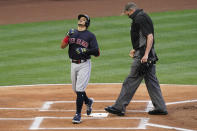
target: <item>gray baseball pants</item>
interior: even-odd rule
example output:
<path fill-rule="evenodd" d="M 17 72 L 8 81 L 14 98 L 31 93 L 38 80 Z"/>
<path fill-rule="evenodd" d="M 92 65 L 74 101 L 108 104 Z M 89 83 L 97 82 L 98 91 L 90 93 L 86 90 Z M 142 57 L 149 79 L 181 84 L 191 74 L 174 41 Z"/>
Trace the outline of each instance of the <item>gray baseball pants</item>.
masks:
<path fill-rule="evenodd" d="M 71 63 L 71 76 L 72 84 L 72 88 L 74 92 L 84 92 L 87 87 L 90 77 L 91 71 L 91 61 L 89 58 L 86 62 L 78 64 L 74 63 Z"/>
<path fill-rule="evenodd" d="M 139 67 L 140 63 L 140 59 L 134 58 L 134 60 L 131 66 L 131 70 L 130 73 L 123 83 L 121 91 L 113 107 L 119 110 L 124 112 L 126 111 L 126 107 L 130 102 L 136 91 L 143 79 L 144 78 L 147 89 L 150 97 L 155 109 L 158 109 L 163 111 L 167 111 L 164 99 L 163 98 L 160 87 L 159 82 L 156 76 L 156 69 L 155 65 L 153 65 L 147 74 L 143 76 L 138 76 L 137 69 Z"/>

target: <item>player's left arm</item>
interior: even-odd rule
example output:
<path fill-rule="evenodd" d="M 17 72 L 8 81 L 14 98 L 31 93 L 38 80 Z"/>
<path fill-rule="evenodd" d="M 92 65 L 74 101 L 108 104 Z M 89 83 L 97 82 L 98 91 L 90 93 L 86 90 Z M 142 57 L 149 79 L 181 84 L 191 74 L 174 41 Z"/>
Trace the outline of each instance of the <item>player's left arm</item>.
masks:
<path fill-rule="evenodd" d="M 100 52 L 99 48 L 93 48 L 91 49 L 87 49 L 87 54 L 90 55 L 94 55 L 96 57 L 100 56 Z"/>
<path fill-rule="evenodd" d="M 100 50 L 95 36 L 93 34 L 93 36 L 90 42 L 90 48 L 87 49 L 87 54 L 90 55 L 94 55 L 96 57 L 100 56 Z"/>
<path fill-rule="evenodd" d="M 76 50 L 77 54 L 81 54 L 94 55 L 96 57 L 100 56 L 100 52 L 96 38 L 93 34 L 90 41 L 89 40 L 89 44 L 88 48 L 83 47 L 85 48 L 81 47 L 77 48 Z"/>

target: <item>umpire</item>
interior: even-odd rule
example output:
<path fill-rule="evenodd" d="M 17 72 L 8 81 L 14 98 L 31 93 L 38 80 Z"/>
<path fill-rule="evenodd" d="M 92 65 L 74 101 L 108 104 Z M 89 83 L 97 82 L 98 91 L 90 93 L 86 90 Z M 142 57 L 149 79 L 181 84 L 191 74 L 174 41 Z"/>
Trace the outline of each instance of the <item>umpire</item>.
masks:
<path fill-rule="evenodd" d="M 131 50 L 129 55 L 133 58 L 133 62 L 132 64 L 130 73 L 123 83 L 121 91 L 119 96 L 116 101 L 114 105 L 106 107 L 105 110 L 110 113 L 115 114 L 120 116 L 125 114 L 126 108 L 130 102 L 136 91 L 143 79 L 145 80 L 145 83 L 150 97 L 154 107 L 154 109 L 148 112 L 148 114 L 153 115 L 166 115 L 168 114 L 165 103 L 164 99 L 163 99 L 160 87 L 159 82 L 156 76 L 156 69 L 155 64 L 158 59 L 154 49 L 154 29 L 152 21 L 150 17 L 141 9 L 137 8 L 136 4 L 132 2 L 129 2 L 129 3 L 125 5 L 124 14 L 129 16 L 128 17 L 132 19 L 131 30 L 130 29 L 131 38 L 133 49 Z"/>

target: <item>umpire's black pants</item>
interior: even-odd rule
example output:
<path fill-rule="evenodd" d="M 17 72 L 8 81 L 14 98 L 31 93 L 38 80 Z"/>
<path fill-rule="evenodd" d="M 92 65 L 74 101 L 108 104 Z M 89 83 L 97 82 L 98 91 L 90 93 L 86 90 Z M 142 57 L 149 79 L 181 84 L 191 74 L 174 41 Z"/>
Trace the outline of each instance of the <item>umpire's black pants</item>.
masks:
<path fill-rule="evenodd" d="M 159 82 L 156 76 L 156 68 L 154 64 L 145 76 L 139 76 L 137 70 L 137 69 L 140 65 L 140 59 L 134 58 L 133 64 L 132 64 L 130 73 L 123 83 L 121 91 L 113 107 L 119 110 L 124 112 L 126 111 L 126 107 L 130 102 L 136 91 L 143 79 L 144 78 L 147 89 L 150 97 L 155 109 L 158 109 L 163 111 L 167 111 L 164 99 L 163 99 L 160 87 Z"/>

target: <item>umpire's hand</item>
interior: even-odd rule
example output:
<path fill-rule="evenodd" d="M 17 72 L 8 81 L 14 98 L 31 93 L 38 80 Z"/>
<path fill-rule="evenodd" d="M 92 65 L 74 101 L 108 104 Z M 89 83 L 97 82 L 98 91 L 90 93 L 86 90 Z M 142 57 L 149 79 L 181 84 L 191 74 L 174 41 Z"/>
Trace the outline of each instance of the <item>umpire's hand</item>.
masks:
<path fill-rule="evenodd" d="M 135 51 L 136 50 L 132 49 L 129 54 L 130 57 L 133 58 L 135 53 Z"/>
<path fill-rule="evenodd" d="M 148 61 L 148 56 L 146 55 L 144 55 L 141 60 L 141 63 L 144 63 Z"/>

